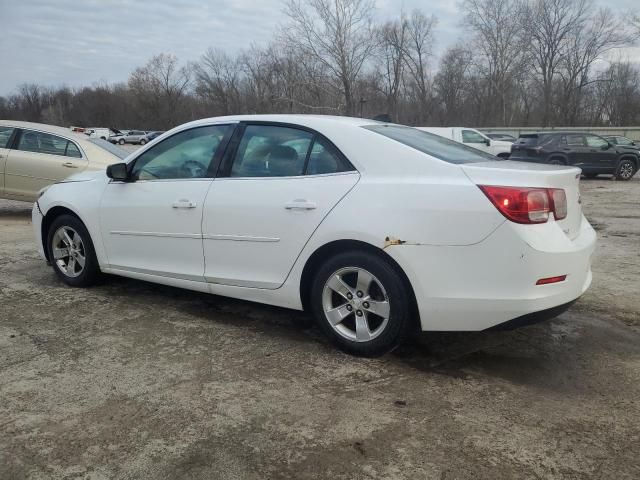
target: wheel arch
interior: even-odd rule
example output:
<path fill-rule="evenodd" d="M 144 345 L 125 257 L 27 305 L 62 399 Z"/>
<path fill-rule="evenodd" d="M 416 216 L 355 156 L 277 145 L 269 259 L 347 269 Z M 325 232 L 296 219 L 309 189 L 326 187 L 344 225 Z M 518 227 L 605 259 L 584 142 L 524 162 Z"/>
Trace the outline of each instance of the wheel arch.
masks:
<path fill-rule="evenodd" d="M 397 261 L 381 249 L 363 241 L 347 239 L 342 239 L 329 242 L 317 248 L 307 259 L 301 274 L 300 279 L 299 292 L 302 306 L 305 311 L 310 311 L 310 304 L 311 286 L 316 273 L 326 259 L 337 254 L 347 251 L 366 251 L 388 262 L 392 267 L 400 276 L 408 291 L 411 303 L 411 313 L 416 325 L 420 326 L 419 309 L 418 311 L 417 301 L 413 287 L 407 275 Z"/>
<path fill-rule="evenodd" d="M 624 160 L 630 160 L 635 163 L 636 171 L 640 166 L 640 161 L 638 157 L 632 154 L 628 153 L 621 155 L 618 161 L 618 164 Z"/>
<path fill-rule="evenodd" d="M 62 215 L 70 215 L 79 219 L 86 227 L 86 223 L 82 219 L 76 212 L 65 206 L 54 206 L 49 208 L 43 218 L 41 225 L 41 240 L 44 253 L 47 261 L 50 261 L 48 249 L 46 243 L 49 229 L 54 220 Z"/>
<path fill-rule="evenodd" d="M 568 159 L 567 156 L 561 153 L 553 153 L 548 156 L 547 161 L 549 163 L 554 160 L 559 160 L 565 165 L 569 165 Z"/>

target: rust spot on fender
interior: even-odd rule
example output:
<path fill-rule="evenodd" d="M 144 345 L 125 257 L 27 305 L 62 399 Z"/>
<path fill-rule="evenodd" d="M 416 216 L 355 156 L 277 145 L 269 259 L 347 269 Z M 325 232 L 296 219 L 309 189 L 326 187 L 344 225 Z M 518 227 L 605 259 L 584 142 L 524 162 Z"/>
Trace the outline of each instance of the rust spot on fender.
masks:
<path fill-rule="evenodd" d="M 401 245 L 407 243 L 406 241 L 392 237 L 387 236 L 385 239 L 383 250 L 390 246 Z"/>

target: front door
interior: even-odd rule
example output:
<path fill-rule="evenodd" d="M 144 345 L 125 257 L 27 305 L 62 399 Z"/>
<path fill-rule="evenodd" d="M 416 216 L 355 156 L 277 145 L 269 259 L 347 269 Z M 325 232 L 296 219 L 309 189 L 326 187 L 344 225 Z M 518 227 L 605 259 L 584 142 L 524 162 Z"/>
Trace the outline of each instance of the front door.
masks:
<path fill-rule="evenodd" d="M 220 284 L 271 289 L 275 289 L 282 285 L 298 256 L 315 230 L 334 206 L 341 200 L 358 181 L 359 175 L 330 142 L 313 132 L 281 125 L 249 124 L 245 128 L 234 155 L 230 156 L 221 176 L 214 181 L 206 200 L 203 221 L 203 236 L 207 281 Z"/>
<path fill-rule="evenodd" d="M 609 142 L 603 138 L 596 135 L 587 135 L 585 136 L 588 149 L 589 164 L 588 166 L 602 170 L 609 170 L 615 167 L 618 156 L 615 147 L 610 146 Z"/>
<path fill-rule="evenodd" d="M 461 131 L 462 138 L 462 142 L 466 145 L 483 151 L 488 153 L 492 153 L 490 148 L 487 144 L 487 138 L 482 135 L 478 132 L 474 130 L 469 130 L 465 129 Z"/>
<path fill-rule="evenodd" d="M 114 270 L 142 273 L 203 282 L 204 266 L 201 225 L 204 202 L 212 182 L 212 163 L 221 153 L 233 127 L 229 125 L 209 125 L 181 131 L 166 139 L 143 153 L 130 163 L 130 182 L 109 182 L 101 199 L 100 218 L 101 230 L 110 268 Z"/>
<path fill-rule="evenodd" d="M 69 176 L 86 168 L 88 161 L 79 148 L 74 142 L 59 136 L 33 130 L 21 130 L 15 148 L 10 151 L 6 160 L 5 177 L 5 195 L 33 202 L 37 197 L 37 193 L 43 188 L 55 182 L 63 180 Z"/>

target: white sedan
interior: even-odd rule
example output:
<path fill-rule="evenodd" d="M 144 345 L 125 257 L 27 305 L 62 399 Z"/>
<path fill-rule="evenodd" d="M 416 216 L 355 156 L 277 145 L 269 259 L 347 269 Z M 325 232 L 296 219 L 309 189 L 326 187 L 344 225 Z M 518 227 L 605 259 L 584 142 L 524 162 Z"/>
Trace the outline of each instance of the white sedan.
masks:
<path fill-rule="evenodd" d="M 80 174 L 45 190 L 33 208 L 33 224 L 41 251 L 61 280 L 72 286 L 89 286 L 103 272 L 220 295 L 312 312 L 323 331 L 342 349 L 358 355 L 379 355 L 397 346 L 416 326 L 425 331 L 466 331 L 515 326 L 555 316 L 583 294 L 591 282 L 590 262 L 597 236 L 581 212 L 579 188 L 580 169 L 504 161 L 446 139 L 405 126 L 344 117 L 290 115 L 217 117 L 188 123 L 167 132 L 106 171 Z"/>

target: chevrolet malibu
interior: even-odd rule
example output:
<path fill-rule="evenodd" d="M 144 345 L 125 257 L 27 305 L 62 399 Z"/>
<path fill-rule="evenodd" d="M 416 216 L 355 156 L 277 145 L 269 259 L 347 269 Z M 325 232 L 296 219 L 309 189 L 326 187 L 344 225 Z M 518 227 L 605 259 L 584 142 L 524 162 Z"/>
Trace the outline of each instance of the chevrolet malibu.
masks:
<path fill-rule="evenodd" d="M 44 190 L 33 209 L 33 223 L 40 250 L 63 283 L 82 288 L 95 282 L 101 272 L 294 309 L 312 311 L 321 329 L 343 350 L 358 355 L 378 355 L 393 349 L 416 328 L 426 331 L 466 331 L 518 326 L 558 315 L 586 291 L 592 279 L 590 261 L 597 236 L 581 212 L 578 168 L 505 161 L 452 141 L 409 127 L 354 118 L 294 115 L 213 117 L 176 127 L 105 171 L 79 174 Z"/>

